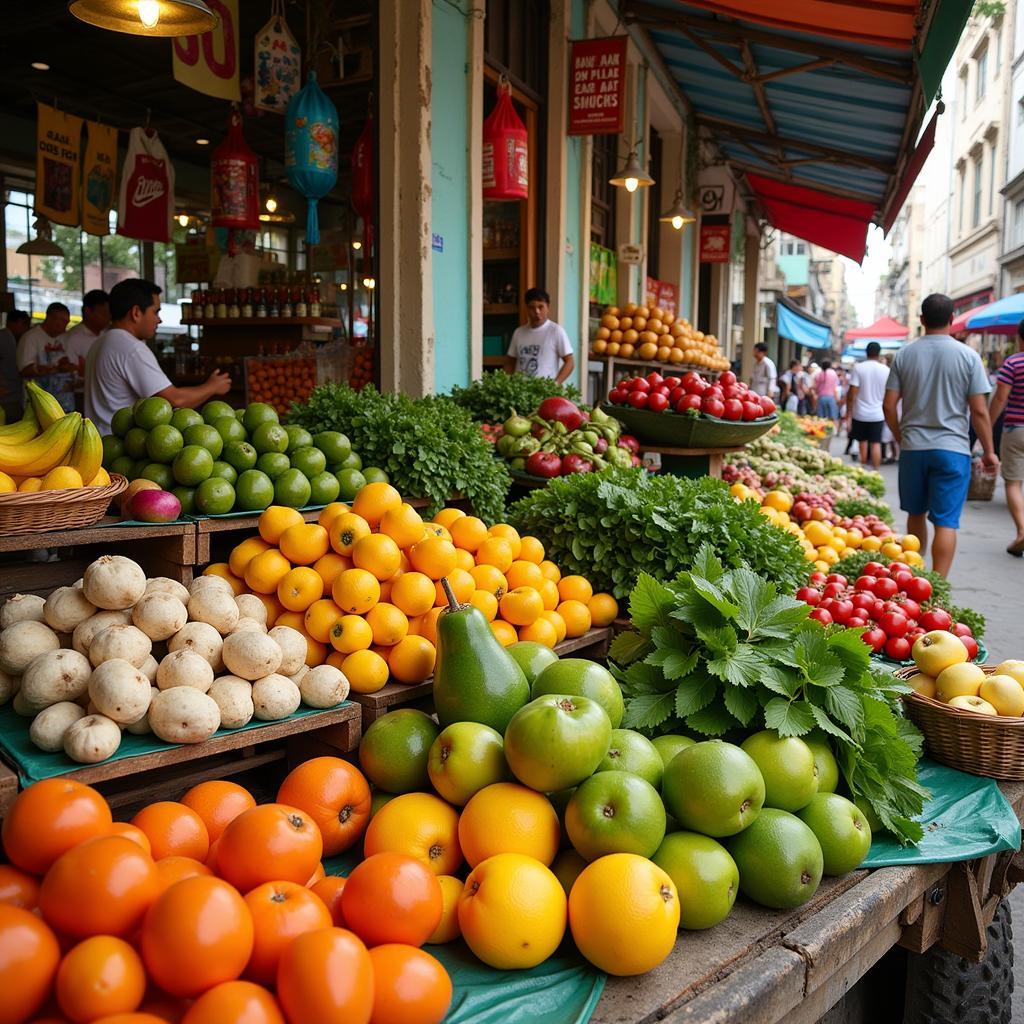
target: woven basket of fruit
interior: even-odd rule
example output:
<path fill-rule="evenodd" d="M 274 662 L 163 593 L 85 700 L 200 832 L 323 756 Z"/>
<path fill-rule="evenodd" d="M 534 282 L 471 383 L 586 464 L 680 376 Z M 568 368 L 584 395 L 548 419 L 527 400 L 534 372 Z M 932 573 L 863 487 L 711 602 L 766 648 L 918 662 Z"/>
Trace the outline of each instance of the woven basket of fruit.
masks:
<path fill-rule="evenodd" d="M 104 516 L 110 503 L 128 487 L 128 480 L 120 474 L 111 474 L 111 483 L 107 485 L 69 488 L 30 492 L 0 493 L 0 533 L 13 534 L 35 533 L 89 526 L 98 521 Z"/>
<path fill-rule="evenodd" d="M 998 674 L 997 667 L 963 663 L 964 677 L 973 670 L 985 675 L 979 693 L 971 693 L 979 681 L 965 678 L 960 685 L 966 692 L 945 702 L 927 694 L 928 689 L 934 690 L 935 683 L 927 678 L 923 688 L 903 697 L 906 715 L 924 734 L 927 753 L 932 759 L 953 768 L 975 775 L 1013 781 L 1024 781 L 1024 720 L 1019 712 L 1010 714 L 1020 700 L 1021 685 L 1014 677 Z M 907 667 L 895 673 L 900 679 L 909 680 L 920 673 L 916 667 Z M 1002 698 L 1008 702 L 998 711 Z M 992 680 L 1005 680 L 1005 685 Z"/>

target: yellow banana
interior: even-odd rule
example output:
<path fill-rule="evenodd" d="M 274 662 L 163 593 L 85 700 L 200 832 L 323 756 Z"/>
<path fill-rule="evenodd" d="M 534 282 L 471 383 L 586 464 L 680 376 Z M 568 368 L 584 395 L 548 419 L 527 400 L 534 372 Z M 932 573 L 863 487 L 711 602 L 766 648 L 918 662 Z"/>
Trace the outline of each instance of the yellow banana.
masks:
<path fill-rule="evenodd" d="M 101 436 L 91 420 L 83 418 L 79 427 L 71 454 L 66 464 L 77 470 L 81 476 L 84 483 L 88 484 L 97 474 L 102 464 L 103 449 Z"/>
<path fill-rule="evenodd" d="M 25 386 L 40 427 L 44 431 L 66 415 L 58 400 L 33 381 L 28 381 Z"/>
<path fill-rule="evenodd" d="M 29 402 L 22 418 L 14 423 L 0 427 L 0 444 L 8 445 L 21 444 L 31 440 L 39 434 L 39 424 L 32 406 Z"/>
<path fill-rule="evenodd" d="M 0 444 L 0 470 L 14 476 L 26 477 L 43 475 L 56 466 L 64 464 L 71 453 L 82 419 L 81 415 L 76 412 L 63 417 L 34 439 L 21 445 Z"/>

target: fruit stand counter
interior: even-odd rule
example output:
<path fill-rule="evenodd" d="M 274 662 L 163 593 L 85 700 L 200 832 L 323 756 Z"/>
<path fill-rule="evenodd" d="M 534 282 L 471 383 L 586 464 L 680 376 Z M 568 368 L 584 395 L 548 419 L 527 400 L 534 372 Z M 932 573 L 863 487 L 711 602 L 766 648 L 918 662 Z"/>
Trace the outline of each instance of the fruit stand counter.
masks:
<path fill-rule="evenodd" d="M 659 456 L 662 472 L 695 479 L 707 476 L 721 480 L 725 456 L 744 450 L 744 446 L 724 448 L 680 448 L 641 443 L 641 451 L 642 455 L 655 454 Z"/>
<path fill-rule="evenodd" d="M 907 1019 L 913 1019 L 910 993 L 921 994 L 914 982 L 922 980 L 939 992 L 963 984 L 956 958 L 977 962 L 977 988 L 968 989 L 974 1005 L 992 1008 L 991 1020 L 1008 1019 L 1013 963 L 1001 941 L 1005 933 L 991 924 L 1003 897 L 1024 874 L 1018 853 L 1002 852 L 974 861 L 880 868 L 824 881 L 812 901 L 795 911 L 769 911 L 740 899 L 727 919 L 707 932 L 683 932 L 670 957 L 651 973 L 638 978 L 609 978 L 591 1024 L 658 1021 L 728 1024 L 813 1024 L 842 1001 L 842 1021 L 878 1020 L 878 995 L 884 995 L 888 1015 L 897 1004 L 892 994 L 904 992 L 903 981 L 890 976 L 862 986 L 857 984 L 886 953 L 898 946 L 920 956 L 907 957 Z M 1000 787 L 1019 818 L 1024 814 L 1024 783 L 1000 783 Z M 932 957 L 948 957 L 950 966 L 930 961 Z M 1006 1019 L 995 1011 L 1005 1001 Z"/>

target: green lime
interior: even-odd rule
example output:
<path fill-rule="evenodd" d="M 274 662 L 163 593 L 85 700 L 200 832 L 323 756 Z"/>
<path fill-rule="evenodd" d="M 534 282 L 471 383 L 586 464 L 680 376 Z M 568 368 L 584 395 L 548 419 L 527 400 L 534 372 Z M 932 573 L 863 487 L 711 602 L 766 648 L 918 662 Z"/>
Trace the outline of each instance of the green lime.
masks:
<path fill-rule="evenodd" d="M 179 408 L 174 411 L 171 419 L 170 424 L 183 433 L 189 427 L 203 422 L 202 416 L 197 410 L 189 408 Z"/>
<path fill-rule="evenodd" d="M 245 409 L 243 408 L 237 408 L 233 410 L 233 414 L 238 422 L 241 423 L 244 417 Z"/>
<path fill-rule="evenodd" d="M 175 479 L 170 466 L 157 462 L 151 462 L 146 465 L 138 476 L 139 477 L 150 480 L 158 484 L 161 489 L 168 491 L 174 487 L 175 483 Z"/>
<path fill-rule="evenodd" d="M 181 504 L 181 515 L 196 515 L 195 496 L 196 491 L 194 487 L 176 486 L 171 491 Z"/>
<path fill-rule="evenodd" d="M 111 430 L 114 435 L 123 438 L 134 425 L 134 418 L 131 406 L 117 410 L 112 418 L 111 425 Z"/>
<path fill-rule="evenodd" d="M 251 442 L 258 452 L 262 453 L 269 452 L 275 452 L 284 453 L 288 446 L 288 434 L 280 424 L 267 422 L 259 425 L 250 433 Z"/>
<path fill-rule="evenodd" d="M 148 435 L 147 431 L 139 427 L 133 427 L 128 430 L 124 437 L 124 448 L 127 455 L 136 460 L 147 456 L 147 441 Z"/>
<path fill-rule="evenodd" d="M 367 482 L 362 473 L 356 469 L 343 469 L 336 473 L 340 488 L 339 497 L 344 501 L 352 501 L 358 492 Z"/>
<path fill-rule="evenodd" d="M 212 474 L 214 458 L 208 450 L 198 445 L 186 445 L 175 458 L 172 465 L 175 481 L 185 486 L 196 486 Z"/>
<path fill-rule="evenodd" d="M 114 461 L 125 454 L 125 447 L 122 439 L 114 434 L 109 434 L 102 437 L 103 457 L 103 465 L 109 468 Z"/>
<path fill-rule="evenodd" d="M 680 897 L 680 928 L 695 930 L 712 927 L 729 915 L 739 889 L 739 871 L 729 852 L 713 839 L 690 831 L 677 831 L 667 835 L 651 860 L 672 877 Z"/>
<path fill-rule="evenodd" d="M 275 504 L 296 508 L 301 508 L 309 503 L 311 492 L 310 484 L 306 477 L 297 469 L 289 469 L 274 481 L 274 498 Z"/>
<path fill-rule="evenodd" d="M 150 431 L 147 438 L 146 447 L 149 457 L 155 462 L 169 464 L 185 445 L 181 432 L 171 424 L 163 424 L 157 426 Z"/>
<path fill-rule="evenodd" d="M 350 450 L 349 454 L 336 463 L 331 463 L 331 470 L 336 473 L 344 469 L 349 469 L 362 470 L 363 466 L 362 460 L 358 453 Z"/>
<path fill-rule="evenodd" d="M 201 411 L 203 420 L 208 424 L 214 423 L 217 418 L 226 415 L 234 415 L 232 407 L 226 402 L 219 400 L 213 400 L 208 402 L 203 406 Z"/>
<path fill-rule="evenodd" d="M 346 435 L 336 431 L 323 431 L 314 436 L 311 442 L 325 454 L 328 463 L 333 464 L 341 463 L 351 455 L 352 451 L 350 442 Z M 351 468 L 361 468 L 359 465 Z"/>
<path fill-rule="evenodd" d="M 210 477 L 198 485 L 195 494 L 195 504 L 198 511 L 203 514 L 210 515 L 218 515 L 230 513 L 235 505 L 235 490 L 231 483 L 220 477 Z"/>
<path fill-rule="evenodd" d="M 214 462 L 211 477 L 223 479 L 232 485 L 236 482 L 238 474 L 234 467 L 222 460 L 218 460 Z"/>
<path fill-rule="evenodd" d="M 275 496 L 274 485 L 268 476 L 259 470 L 249 469 L 240 474 L 235 487 L 236 495 L 236 504 L 238 509 L 250 511 L 263 510 L 273 503 Z"/>
<path fill-rule="evenodd" d="M 292 467 L 287 455 L 277 452 L 267 452 L 259 456 L 255 467 L 267 475 L 271 480 L 275 480 L 282 474 Z"/>
<path fill-rule="evenodd" d="M 144 469 L 150 464 L 150 460 L 146 457 L 134 461 L 131 476 L 132 479 L 140 477 Z"/>
<path fill-rule="evenodd" d="M 108 468 L 110 473 L 114 473 L 122 475 L 129 479 L 133 479 L 134 461 L 129 455 L 123 454 L 112 460 Z"/>
<path fill-rule="evenodd" d="M 795 812 L 806 806 L 818 790 L 818 777 L 812 751 L 802 739 L 794 736 L 783 737 L 773 730 L 763 730 L 748 737 L 742 744 L 742 748 L 756 763 L 764 780 L 766 792 L 764 806 Z"/>
<path fill-rule="evenodd" d="M 243 441 L 247 440 L 247 432 L 239 420 L 233 416 L 229 416 L 225 415 L 217 418 L 212 425 L 217 431 L 225 443 L 236 441 Z"/>
<path fill-rule="evenodd" d="M 275 409 L 267 403 L 255 402 L 248 405 L 243 413 L 242 422 L 246 430 L 252 435 L 258 427 L 264 424 L 279 424 L 279 416 Z"/>
<path fill-rule="evenodd" d="M 158 395 L 153 395 L 142 400 L 137 406 L 134 416 L 136 425 L 148 431 L 162 424 L 169 424 L 173 415 L 174 409 L 168 400 Z"/>
<path fill-rule="evenodd" d="M 359 748 L 359 763 L 363 771 L 373 784 L 383 790 L 399 794 L 421 790 L 429 791 L 431 787 L 428 772 L 429 752 L 440 731 L 438 726 L 424 711 L 408 708 L 403 708 L 385 715 L 373 722 L 363 735 Z"/>
<path fill-rule="evenodd" d="M 389 483 L 389 478 L 385 471 L 377 467 L 367 467 L 361 471 L 367 483 L 373 483 L 377 482 L 384 483 Z"/>
<path fill-rule="evenodd" d="M 336 500 L 340 492 L 340 485 L 336 476 L 330 472 L 324 471 L 314 476 L 309 480 L 311 491 L 310 504 L 317 505 L 326 505 Z"/>
<path fill-rule="evenodd" d="M 232 441 L 226 443 L 222 454 L 223 460 L 233 467 L 239 473 L 253 469 L 256 465 L 258 454 L 252 445 L 244 441 Z"/>
<path fill-rule="evenodd" d="M 214 460 L 219 458 L 223 450 L 224 440 L 215 427 L 209 424 L 204 423 L 195 425 L 187 429 L 184 434 L 184 440 L 187 445 L 196 445 L 204 448 L 209 451 Z"/>
<path fill-rule="evenodd" d="M 286 453 L 290 454 L 295 450 L 302 447 L 312 446 L 314 442 L 311 434 L 304 428 L 296 424 L 285 425 L 285 429 L 289 436 L 289 445 Z"/>
<path fill-rule="evenodd" d="M 326 470 L 327 461 L 322 451 L 314 447 L 306 446 L 293 450 L 290 454 L 291 467 L 299 470 L 309 479 Z"/>

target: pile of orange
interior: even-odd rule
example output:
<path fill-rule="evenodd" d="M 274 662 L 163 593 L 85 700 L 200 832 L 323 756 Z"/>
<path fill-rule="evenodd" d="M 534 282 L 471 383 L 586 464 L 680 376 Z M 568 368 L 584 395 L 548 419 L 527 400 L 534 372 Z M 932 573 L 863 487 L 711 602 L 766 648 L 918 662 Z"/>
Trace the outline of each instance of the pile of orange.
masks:
<path fill-rule="evenodd" d="M 508 523 L 491 526 L 455 508 L 445 508 L 427 523 L 389 483 L 369 483 L 358 492 L 351 506 L 336 502 L 323 509 L 316 523 L 306 523 L 298 510 L 271 505 L 259 518 L 259 536 L 248 538 L 233 549 L 228 562 L 212 565 L 205 571 L 226 577 L 237 593 L 248 590 L 261 598 L 268 610 L 268 626 L 287 625 L 304 633 L 310 666 L 326 661 L 342 670 L 355 693 L 374 693 L 390 680 L 415 685 L 431 676 L 435 662 L 438 618 L 449 603 L 441 580 L 446 579 L 457 601 L 479 607 L 503 646 L 528 639 L 552 647 L 566 639 L 581 636 L 593 626 L 608 627 L 618 614 L 617 601 L 609 594 L 595 592 L 584 576 L 563 576 L 535 537 L 521 536 Z"/>
<path fill-rule="evenodd" d="M 339 758 L 325 757 L 303 763 L 286 778 L 278 797 L 296 802 L 261 804 L 236 783 L 216 781 L 197 784 L 177 802 L 165 801 L 145 807 L 130 823 L 112 823 L 110 807 L 96 791 L 71 779 L 50 779 L 32 785 L 18 796 L 3 826 L 3 848 L 11 863 L 0 867 L 0 981 L 5 997 L 0 1019 L 15 1024 L 45 1016 L 79 1022 L 116 1020 L 138 1024 L 310 1024 L 315 1021 L 440 1023 L 451 1003 L 452 985 L 445 968 L 420 946 L 432 939 L 443 913 L 443 890 L 433 873 L 413 858 L 392 854 L 365 860 L 347 879 L 325 875 L 320 856 L 352 846 L 365 830 L 370 808 L 370 789 L 358 769 Z"/>
<path fill-rule="evenodd" d="M 246 360 L 247 386 L 247 403 L 262 402 L 269 404 L 280 414 L 285 414 L 293 401 L 305 402 L 317 382 L 317 370 L 316 359 L 312 357 L 274 358 L 263 357 Z"/>

